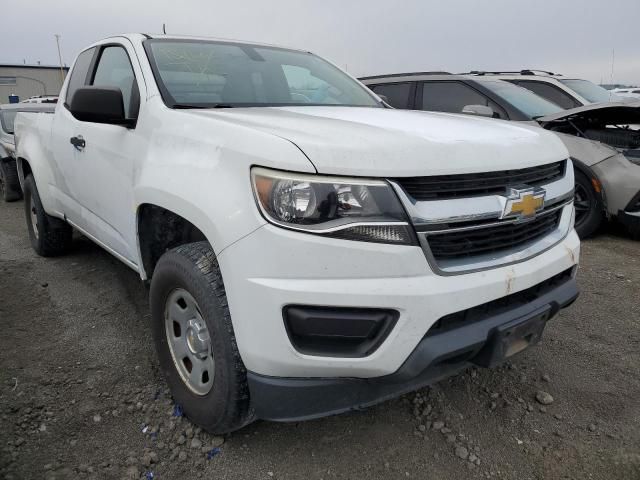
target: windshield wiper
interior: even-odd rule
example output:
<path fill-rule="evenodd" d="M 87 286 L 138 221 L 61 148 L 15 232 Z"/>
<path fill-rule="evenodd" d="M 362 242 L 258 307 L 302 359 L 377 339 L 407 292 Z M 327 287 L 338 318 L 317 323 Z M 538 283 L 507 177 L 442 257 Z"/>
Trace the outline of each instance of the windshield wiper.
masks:
<path fill-rule="evenodd" d="M 234 105 L 226 103 L 220 103 L 218 104 L 203 105 L 201 104 L 174 104 L 171 108 L 178 109 L 206 109 L 229 108 L 234 108 Z"/>

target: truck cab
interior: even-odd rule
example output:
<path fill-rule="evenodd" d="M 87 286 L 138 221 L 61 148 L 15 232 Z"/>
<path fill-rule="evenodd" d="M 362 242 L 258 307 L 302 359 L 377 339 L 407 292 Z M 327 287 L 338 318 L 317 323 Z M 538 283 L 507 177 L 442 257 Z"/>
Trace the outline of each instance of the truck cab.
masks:
<path fill-rule="evenodd" d="M 546 324 L 575 300 L 579 241 L 574 229 L 573 166 L 566 149 L 556 136 L 539 128 L 459 115 L 395 110 L 341 69 L 308 51 L 246 42 L 177 36 L 132 34 L 102 40 L 80 52 L 67 78 L 53 116 L 19 114 L 16 120 L 18 170 L 25 190 L 25 215 L 33 249 L 42 256 L 60 255 L 72 248 L 72 230 L 79 231 L 117 257 L 150 284 L 151 326 L 161 367 L 176 401 L 192 421 L 215 434 L 233 431 L 256 419 L 296 421 L 358 409 L 430 384 L 471 365 L 491 367 L 539 342 Z"/>

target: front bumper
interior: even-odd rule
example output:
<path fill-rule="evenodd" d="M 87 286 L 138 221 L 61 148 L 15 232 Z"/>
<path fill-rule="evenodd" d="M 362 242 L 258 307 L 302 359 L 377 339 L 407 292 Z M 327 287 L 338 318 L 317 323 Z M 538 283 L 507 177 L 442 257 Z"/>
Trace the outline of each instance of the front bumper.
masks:
<path fill-rule="evenodd" d="M 265 225 L 219 253 L 218 259 L 224 281 L 238 348 L 247 369 L 255 374 L 272 377 L 330 378 L 336 377 L 369 378 L 391 375 L 400 369 L 431 327 L 442 317 L 530 288 L 576 265 L 579 257 L 579 240 L 573 229 L 557 244 L 528 260 L 492 269 L 451 276 L 443 276 L 433 273 L 421 248 L 417 246 L 384 245 L 320 237 Z M 399 313 L 395 327 L 373 353 L 357 358 L 305 354 L 295 349 L 288 336 L 283 318 L 283 308 L 288 305 L 296 305 L 392 309 Z"/>
<path fill-rule="evenodd" d="M 544 311 L 545 318 L 553 318 L 559 310 L 571 304 L 579 294 L 573 273 L 532 301 L 500 312 L 458 328 L 434 335 L 424 337 L 403 364 L 395 373 L 381 377 L 365 379 L 351 378 L 286 378 L 265 376 L 251 372 L 247 375 L 253 406 L 258 418 L 275 421 L 300 421 L 335 414 L 368 406 L 425 386 L 448 376 L 472 364 L 489 367 L 493 362 L 487 359 L 501 358 L 503 352 L 498 352 L 498 343 L 492 340 L 496 330 L 505 325 L 524 323 Z"/>

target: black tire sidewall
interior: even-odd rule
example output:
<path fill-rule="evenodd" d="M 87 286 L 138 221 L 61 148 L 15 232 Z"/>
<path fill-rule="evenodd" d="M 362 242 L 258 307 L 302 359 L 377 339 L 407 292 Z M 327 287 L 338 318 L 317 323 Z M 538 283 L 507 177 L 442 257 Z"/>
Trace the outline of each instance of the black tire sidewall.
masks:
<path fill-rule="evenodd" d="M 47 214 L 42 204 L 33 175 L 29 175 L 24 180 L 25 212 L 28 232 L 32 247 L 37 254 L 41 256 L 48 257 L 58 256 L 67 252 L 72 244 L 73 228 L 62 219 Z M 38 237 L 36 238 L 31 220 L 31 208 L 34 207 L 36 213 L 38 225 Z"/>
<path fill-rule="evenodd" d="M 0 160 L 0 193 L 2 197 L 3 200 L 7 201 L 7 194 L 8 190 L 6 181 L 5 168 L 4 161 Z"/>
<path fill-rule="evenodd" d="M 589 178 L 583 173 L 579 171 L 575 171 L 575 183 L 580 184 L 587 194 L 589 198 L 590 208 L 584 219 L 580 225 L 576 224 L 576 230 L 580 238 L 587 238 L 593 235 L 600 227 L 604 219 L 604 211 L 601 199 L 597 192 L 595 191 Z"/>
<path fill-rule="evenodd" d="M 45 213 L 40 200 L 33 176 L 30 175 L 25 178 L 24 185 L 24 193 L 25 217 L 29 236 L 32 248 L 40 255 L 44 255 L 42 240 L 43 240 L 43 232 L 46 220 Z M 35 206 L 38 223 L 38 238 L 34 233 L 34 228 L 31 219 L 31 208 Z"/>
<path fill-rule="evenodd" d="M 13 161 L 0 160 L 0 175 L 2 178 L 2 189 L 0 193 L 4 201 L 9 202 L 19 200 L 22 196 L 22 194 L 18 180 L 17 170 Z"/>
<path fill-rule="evenodd" d="M 207 279 L 188 258 L 172 250 L 163 255 L 154 271 L 150 291 L 152 329 L 160 364 L 176 402 L 181 405 L 186 415 L 197 424 L 214 433 L 225 433 L 234 429 L 228 427 L 229 418 L 233 416 L 235 397 L 234 392 L 235 386 L 234 375 L 237 368 L 232 345 L 235 345 L 235 339 L 223 320 L 225 315 L 229 315 L 225 298 L 224 305 Z M 181 288 L 189 292 L 197 303 L 209 330 L 215 363 L 215 372 L 213 385 L 209 393 L 203 396 L 196 395 L 185 385 L 174 364 L 167 341 L 165 330 L 165 307 L 168 296 L 177 288 Z"/>

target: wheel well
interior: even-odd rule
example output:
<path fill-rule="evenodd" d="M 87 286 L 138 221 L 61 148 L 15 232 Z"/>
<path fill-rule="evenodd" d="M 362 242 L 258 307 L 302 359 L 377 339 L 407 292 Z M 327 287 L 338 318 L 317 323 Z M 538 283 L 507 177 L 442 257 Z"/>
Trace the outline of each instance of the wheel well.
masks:
<path fill-rule="evenodd" d="M 18 180 L 22 189 L 24 189 L 24 181 L 28 175 L 32 174 L 32 170 L 30 165 L 28 161 L 24 158 L 18 157 L 16 163 L 16 167 L 18 171 Z"/>
<path fill-rule="evenodd" d="M 138 210 L 138 223 L 137 227 L 142 263 L 147 279 L 151 278 L 156 265 L 161 256 L 168 250 L 184 244 L 206 240 L 204 234 L 193 224 L 174 212 L 152 204 L 142 204 Z"/>
<path fill-rule="evenodd" d="M 30 174 L 32 174 L 32 170 L 29 163 L 26 159 L 22 158 L 18 158 L 17 167 L 18 165 L 19 173 L 21 170 L 21 178 L 22 180 L 28 176 Z"/>

